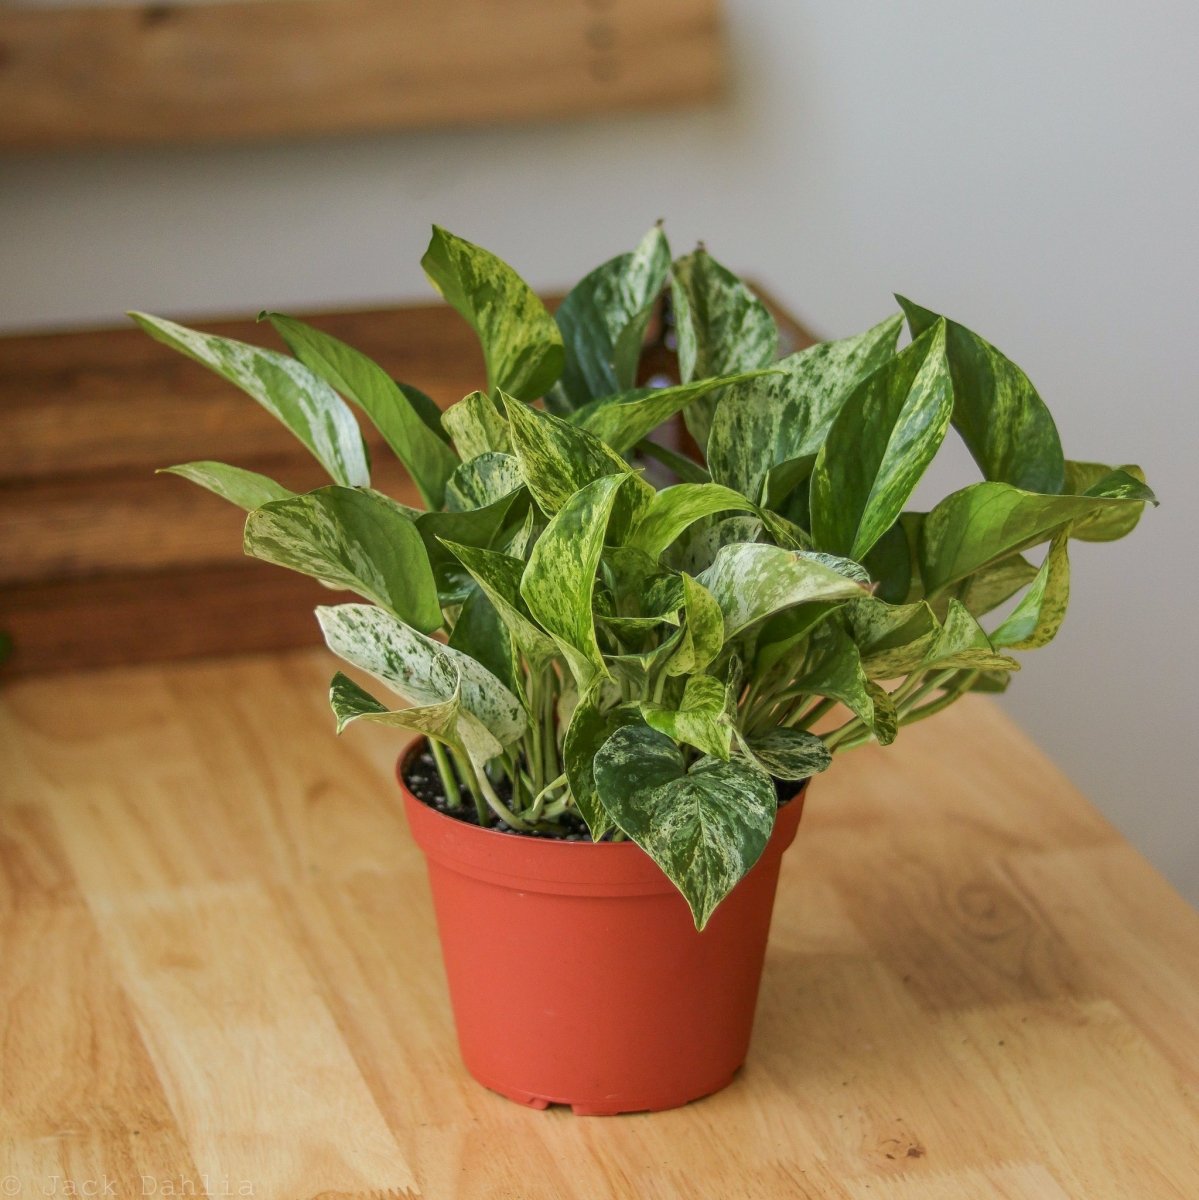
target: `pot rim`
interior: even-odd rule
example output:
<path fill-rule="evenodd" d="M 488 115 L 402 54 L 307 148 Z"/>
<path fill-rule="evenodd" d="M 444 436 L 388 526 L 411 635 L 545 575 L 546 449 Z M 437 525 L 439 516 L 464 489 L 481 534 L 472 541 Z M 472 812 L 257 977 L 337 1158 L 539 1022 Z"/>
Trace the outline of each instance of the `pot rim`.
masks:
<path fill-rule="evenodd" d="M 675 893 L 677 889 L 654 860 L 632 840 L 617 842 L 572 841 L 550 837 L 536 837 L 488 828 L 446 814 L 412 794 L 404 779 L 406 765 L 422 749 L 427 738 L 415 738 L 397 758 L 396 772 L 412 835 L 425 856 L 458 873 L 529 891 L 563 892 L 578 895 Z M 758 862 L 782 853 L 795 838 L 809 780 L 803 780 L 793 796 L 780 804 L 771 839 Z"/>

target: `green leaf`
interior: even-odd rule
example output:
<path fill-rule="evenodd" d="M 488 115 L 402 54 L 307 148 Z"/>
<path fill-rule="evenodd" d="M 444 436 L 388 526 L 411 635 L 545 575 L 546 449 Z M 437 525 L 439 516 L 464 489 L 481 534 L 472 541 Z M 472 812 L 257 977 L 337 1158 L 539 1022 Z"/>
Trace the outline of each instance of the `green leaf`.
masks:
<path fill-rule="evenodd" d="M 704 483 L 710 481 L 710 474 L 705 468 L 686 455 L 648 439 L 642 439 L 635 448 L 638 455 L 656 461 L 673 473 L 680 481 L 692 483 Z"/>
<path fill-rule="evenodd" d="M 489 390 L 502 390 L 523 401 L 544 395 L 559 376 L 564 364 L 564 349 L 558 327 L 537 296 L 513 269 L 493 254 L 434 225 L 431 240 L 421 265 L 437 290 L 474 329 L 483 347 Z"/>
<path fill-rule="evenodd" d="M 581 696 L 566 731 L 563 743 L 563 763 L 575 804 L 587 825 L 593 840 L 598 842 L 614 825 L 596 789 L 593 767 L 595 755 L 616 730 L 631 724 L 641 724 L 640 714 L 633 705 L 602 707 L 601 696 L 606 689 L 602 681 L 598 681 Z"/>
<path fill-rule="evenodd" d="M 846 614 L 850 631 L 859 651 L 864 672 L 871 679 L 898 678 L 921 668 L 942 632 L 940 624 L 927 602 L 893 605 L 874 597 L 866 597 L 846 607 Z"/>
<path fill-rule="evenodd" d="M 717 657 L 724 645 L 724 620 L 721 608 L 711 593 L 689 574 L 682 573 L 684 619 L 681 638 L 664 668 L 668 676 L 683 675 L 703 670 Z"/>
<path fill-rule="evenodd" d="M 777 325 L 766 307 L 742 281 L 700 248 L 673 263 L 672 296 L 678 342 L 679 375 L 684 383 L 705 377 L 729 375 L 767 365 L 774 360 L 778 341 Z M 686 425 L 701 448 L 706 446 L 717 397 L 707 396 L 687 410 Z"/>
<path fill-rule="evenodd" d="M 1078 540 L 1100 542 L 1117 540 L 1129 534 L 1137 525 L 1144 511 L 1144 504 L 1103 510 L 1072 524 L 1070 536 Z M 1072 494 L 1083 494 L 1111 476 L 1115 469 L 1143 483 L 1146 476 L 1139 466 L 1129 465 L 1116 469 L 1096 463 L 1067 461 L 1065 465 L 1065 492 Z"/>
<path fill-rule="evenodd" d="M 770 367 L 748 372 L 698 380 L 675 386 L 655 388 L 647 387 L 607 396 L 594 401 L 572 414 L 572 421 L 594 434 L 619 453 L 626 452 L 676 414 L 722 388 L 762 377 L 771 373 Z"/>
<path fill-rule="evenodd" d="M 1140 507 L 1144 502 L 1157 503 L 1153 493 L 1142 483 L 1124 472 L 1114 472 L 1098 482 L 1086 495 L 1040 495 L 1017 489 L 1006 484 L 986 482 L 968 486 L 950 495 L 927 514 L 921 530 L 919 550 L 922 576 L 929 598 L 980 570 L 1052 537 L 1061 528 L 1097 514 Z"/>
<path fill-rule="evenodd" d="M 602 803 L 618 827 L 660 866 L 686 899 L 698 930 L 703 929 L 716 907 L 756 863 L 769 841 L 778 807 L 770 776 L 740 757 L 726 762 L 704 757 L 687 770 L 680 750 L 668 737 L 640 724 L 617 729 L 598 751 L 594 763 L 595 780 Z"/>
<path fill-rule="evenodd" d="M 881 722 L 876 719 L 876 695 L 864 671 L 858 650 L 853 641 L 840 629 L 830 625 L 822 629 L 816 659 L 812 666 L 797 682 L 796 687 L 812 694 L 840 701 L 872 729 L 881 742 L 889 733 L 889 714 L 884 707 L 880 714 Z"/>
<path fill-rule="evenodd" d="M 677 710 L 665 705 L 646 702 L 640 705 L 641 715 L 650 727 L 680 743 L 686 743 L 715 758 L 726 760 L 730 757 L 731 726 L 727 718 L 725 685 L 714 676 L 697 674 L 688 678 Z"/>
<path fill-rule="evenodd" d="M 246 554 L 314 577 L 334 588 L 346 588 L 381 605 L 400 619 L 426 632 L 442 625 L 442 615 L 427 552 L 415 524 L 396 505 L 373 492 L 333 485 L 261 506 L 248 515 L 243 535 Z"/>
<path fill-rule="evenodd" d="M 556 642 L 532 621 L 520 593 L 521 580 L 525 570 L 525 562 L 497 551 L 464 545 L 445 540 L 444 546 L 456 556 L 489 599 L 511 634 L 534 674 L 540 673 L 558 654 Z"/>
<path fill-rule="evenodd" d="M 1056 635 L 1065 616 L 1069 598 L 1069 565 L 1067 543 L 1071 531 L 1063 531 L 1054 538 L 1031 586 L 1012 612 L 989 637 L 994 646 L 1024 650 L 1038 648 L 1048 644 Z"/>
<path fill-rule="evenodd" d="M 594 675 L 607 674 L 595 634 L 592 600 L 594 584 L 608 522 L 618 492 L 627 476 L 610 474 L 584 486 L 564 503 L 533 547 L 521 584 L 521 593 L 532 615 L 553 637 L 561 649 L 583 693 Z"/>
<path fill-rule="evenodd" d="M 337 656 L 370 674 L 417 708 L 456 702 L 459 707 L 453 735 L 478 769 L 503 748 L 515 742 L 525 730 L 526 716 L 519 699 L 487 669 L 471 657 L 422 634 L 376 606 L 356 604 L 317 607 L 316 614 L 327 644 Z"/>
<path fill-rule="evenodd" d="M 462 604 L 447 644 L 453 649 L 470 657 L 485 667 L 511 691 L 518 696 L 522 694 L 523 686 L 519 676 L 513 635 L 486 593 L 480 588 L 474 588 Z"/>
<path fill-rule="evenodd" d="M 893 743 L 897 736 L 900 722 L 897 708 L 889 692 L 873 680 L 868 680 L 867 689 L 873 704 L 873 717 L 869 725 L 879 746 L 887 746 Z"/>
<path fill-rule="evenodd" d="M 445 411 L 441 417 L 442 426 L 449 434 L 463 462 L 468 462 L 488 452 L 509 452 L 511 448 L 507 423 L 496 407 L 495 402 L 485 393 L 475 390 Z"/>
<path fill-rule="evenodd" d="M 638 363 L 647 325 L 670 266 L 669 247 L 661 228 L 653 228 L 633 252 L 614 257 L 584 277 L 565 298 L 554 315 L 565 346 L 565 367 L 549 399 L 556 409 L 564 413 L 582 407 L 595 398 L 630 389 L 635 382 Z"/>
<path fill-rule="evenodd" d="M 759 737 L 742 741 L 743 747 L 758 765 L 776 779 L 788 781 L 799 781 L 825 771 L 831 763 L 832 756 L 823 739 L 813 733 L 785 728 L 776 728 Z"/>
<path fill-rule="evenodd" d="M 1001 482 L 1030 491 L 1052 494 L 1062 491 L 1064 481 L 1063 456 L 1059 435 L 1050 412 L 1023 371 L 984 339 L 958 323 L 946 320 L 947 350 L 954 399 L 953 422 L 987 480 Z M 915 339 L 943 318 L 898 295 Z"/>
<path fill-rule="evenodd" d="M 451 448 L 428 426 L 401 387 L 380 366 L 359 351 L 337 339 L 288 316 L 271 312 L 267 317 L 295 356 L 309 369 L 345 397 L 363 409 L 414 480 L 426 505 L 435 509 L 442 506 L 445 483 L 459 461 Z"/>
<path fill-rule="evenodd" d="M 361 720 L 409 730 L 447 743 L 459 749 L 464 749 L 458 730 L 460 711 L 457 684 L 450 699 L 418 707 L 390 710 L 343 673 L 339 672 L 332 679 L 329 700 L 337 721 L 337 733 L 342 733 L 353 722 Z M 494 745 L 485 747 L 494 754 L 500 752 L 499 743 L 493 740 Z"/>
<path fill-rule="evenodd" d="M 448 509 L 459 512 L 484 508 L 505 498 L 524 487 L 525 482 L 518 461 L 513 455 L 496 451 L 489 451 L 459 465 L 446 484 L 445 502 Z"/>
<path fill-rule="evenodd" d="M 803 553 L 759 543 L 741 543 L 721 548 L 711 566 L 699 575 L 699 582 L 712 594 L 724 616 L 724 635 L 726 642 L 764 617 L 797 604 L 858 598 L 866 592 L 863 585 Z"/>
<path fill-rule="evenodd" d="M 631 533 L 630 544 L 643 550 L 654 560 L 689 526 L 701 518 L 725 512 L 755 512 L 757 507 L 739 493 L 721 485 L 712 483 L 682 483 L 656 492 Z"/>
<path fill-rule="evenodd" d="M 239 387 L 283 424 L 311 451 L 335 482 L 348 486 L 367 486 L 370 481 L 366 452 L 359 428 L 348 406 L 326 382 L 289 356 L 230 339 L 207 334 L 147 314 L 134 312 L 128 315 L 154 339 L 190 357 Z"/>
<path fill-rule="evenodd" d="M 892 525 L 943 441 L 952 414 L 953 398 L 945 352 L 945 325 L 938 324 L 861 383 L 843 404 L 818 455 L 811 479 L 811 533 L 820 548 L 860 559 Z"/>
<path fill-rule="evenodd" d="M 289 499 L 296 494 L 264 475 L 215 461 L 197 461 L 162 469 L 158 472 L 178 475 L 208 490 L 248 512 L 274 500 Z"/>
<path fill-rule="evenodd" d="M 510 427 L 513 451 L 518 459 L 522 476 L 538 504 L 546 514 L 555 513 L 582 488 L 604 476 L 629 474 L 629 467 L 622 458 L 593 435 L 560 418 L 503 397 Z"/>
<path fill-rule="evenodd" d="M 1015 659 L 997 652 L 983 629 L 960 601 L 955 599 L 950 601 L 948 612 L 939 635 L 925 655 L 923 669 L 944 669 L 954 667 L 976 670 L 1018 671 L 1021 667 Z"/>
<path fill-rule="evenodd" d="M 956 596 L 973 616 L 978 618 L 992 611 L 1025 587 L 1036 577 L 1037 569 L 1022 556 L 1015 554 L 991 564 L 970 575 L 957 586 Z M 943 616 L 950 597 L 943 594 L 937 602 Z"/>
<path fill-rule="evenodd" d="M 782 374 L 763 377 L 728 390 L 717 404 L 707 445 L 707 459 L 713 478 L 756 500 L 762 500 L 768 475 L 792 462 L 803 463 L 818 453 L 839 410 L 856 386 L 893 357 L 902 319 L 898 314 L 861 334 L 842 340 L 823 343 L 785 358 L 774 365 Z M 806 477 L 806 468 L 790 473 Z"/>

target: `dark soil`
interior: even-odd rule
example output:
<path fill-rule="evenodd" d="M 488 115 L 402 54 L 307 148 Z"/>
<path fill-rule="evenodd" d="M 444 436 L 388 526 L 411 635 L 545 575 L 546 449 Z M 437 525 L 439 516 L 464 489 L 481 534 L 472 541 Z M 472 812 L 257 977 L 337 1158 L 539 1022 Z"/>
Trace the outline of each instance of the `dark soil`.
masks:
<path fill-rule="evenodd" d="M 405 761 L 404 782 L 415 797 L 444 815 L 478 827 L 479 821 L 473 800 L 464 789 L 460 808 L 452 808 L 448 805 L 442 781 L 431 753 L 427 749 Z M 491 830 L 527 837 L 590 843 L 592 839 L 583 819 L 571 812 L 557 819 L 553 831 L 520 831 L 498 820 L 486 826 Z M 504 778 L 493 782 L 496 793 L 506 804 L 511 800 L 511 782 Z"/>
<path fill-rule="evenodd" d="M 403 772 L 404 781 L 409 790 L 418 800 L 446 816 L 479 827 L 478 815 L 472 799 L 464 789 L 461 806 L 455 809 L 448 805 L 442 781 L 432 754 L 426 749 L 406 760 Z M 486 827 L 491 830 L 527 837 L 576 842 L 592 842 L 591 835 L 584 821 L 577 814 L 569 813 L 558 818 L 552 831 L 519 831 L 501 821 L 495 821 Z M 794 797 L 799 792 L 795 784 L 774 780 L 779 805 Z M 511 798 L 511 784 L 504 778 L 493 783 L 497 795 L 507 804 Z M 612 839 L 609 832 L 600 842 Z"/>

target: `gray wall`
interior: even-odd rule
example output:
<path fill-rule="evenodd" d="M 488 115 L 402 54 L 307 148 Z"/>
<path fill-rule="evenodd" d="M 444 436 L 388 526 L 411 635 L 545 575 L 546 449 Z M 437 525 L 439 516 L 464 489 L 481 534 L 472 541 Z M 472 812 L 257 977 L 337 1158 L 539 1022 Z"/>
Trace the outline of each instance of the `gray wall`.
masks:
<path fill-rule="evenodd" d="M 1007 704 L 1027 729 L 1193 901 L 1199 901 L 1195 712 L 1199 622 L 1192 620 L 1195 422 L 1196 240 L 1199 8 L 1178 0 L 975 3 L 833 4 L 791 0 L 729 0 L 736 64 L 735 98 L 721 110 L 541 129 L 447 133 L 275 147 L 97 154 L 0 160 L 0 326 L 12 329 L 111 320 L 130 306 L 185 316 L 428 296 L 417 263 L 433 219 L 508 256 L 537 286 L 560 285 L 631 242 L 660 215 L 680 249 L 701 236 L 719 257 L 758 276 L 819 331 L 841 336 L 882 318 L 898 289 L 979 329 L 1025 366 L 1055 410 L 1071 457 L 1142 462 L 1165 503 L 1128 543 L 1077 547 L 1072 615 L 1056 645 L 1031 657 Z"/>

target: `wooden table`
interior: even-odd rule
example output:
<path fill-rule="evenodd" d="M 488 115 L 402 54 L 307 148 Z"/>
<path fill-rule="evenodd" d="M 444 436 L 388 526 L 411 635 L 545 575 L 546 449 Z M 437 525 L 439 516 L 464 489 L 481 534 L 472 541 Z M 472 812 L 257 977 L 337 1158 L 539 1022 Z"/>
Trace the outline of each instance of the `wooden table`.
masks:
<path fill-rule="evenodd" d="M 525 1110 L 476 1086 L 459 1066 L 422 863 L 407 834 L 390 771 L 399 743 L 383 729 L 334 736 L 324 697 L 332 659 L 306 652 L 23 680 L 7 688 L 0 724 L 0 1195 L 157 1194 L 196 1190 L 286 1200 L 324 1195 L 519 1198 L 831 1197 L 858 1200 L 1094 1200 L 1199 1197 L 1199 918 L 992 705 L 979 698 L 904 732 L 894 749 L 853 752 L 816 785 L 798 840 L 786 859 L 751 1059 L 729 1090 L 676 1112 L 606 1119 Z"/>

